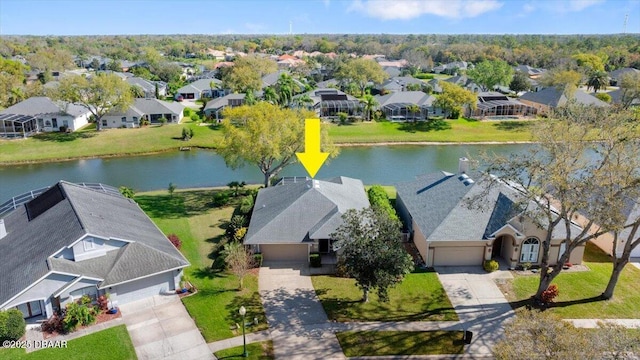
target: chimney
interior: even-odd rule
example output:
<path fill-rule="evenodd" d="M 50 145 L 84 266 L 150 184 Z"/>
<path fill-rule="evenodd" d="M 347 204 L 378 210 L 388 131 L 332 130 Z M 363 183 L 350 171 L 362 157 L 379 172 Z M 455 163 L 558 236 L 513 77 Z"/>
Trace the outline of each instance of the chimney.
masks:
<path fill-rule="evenodd" d="M 460 157 L 459 160 L 458 173 L 462 174 L 463 173 L 467 173 L 469 170 L 469 159 L 468 159 L 465 157 Z"/>
<path fill-rule="evenodd" d="M 0 219 L 0 239 L 6 237 L 7 233 L 6 228 L 4 223 L 4 219 Z"/>

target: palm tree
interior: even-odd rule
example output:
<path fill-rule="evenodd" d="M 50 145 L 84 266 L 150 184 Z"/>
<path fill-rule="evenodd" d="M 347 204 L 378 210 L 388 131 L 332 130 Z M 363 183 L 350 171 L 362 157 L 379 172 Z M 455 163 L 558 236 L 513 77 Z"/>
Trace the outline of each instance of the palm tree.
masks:
<path fill-rule="evenodd" d="M 277 93 L 280 101 L 280 106 L 287 107 L 291 103 L 294 92 L 294 88 L 295 84 L 292 77 L 286 73 L 282 73 L 276 84 Z"/>
<path fill-rule="evenodd" d="M 146 96 L 144 89 L 142 87 L 135 85 L 131 85 L 130 89 L 131 93 L 134 98 L 145 98 Z"/>
<path fill-rule="evenodd" d="M 310 98 L 308 94 L 303 94 L 293 99 L 294 103 L 297 107 L 302 108 L 308 109 L 310 105 L 314 103 L 313 99 Z"/>
<path fill-rule="evenodd" d="M 596 93 L 601 89 L 606 89 L 608 81 L 608 74 L 603 71 L 593 71 L 589 76 L 587 83 L 587 90 L 592 87 Z"/>
<path fill-rule="evenodd" d="M 361 100 L 360 101 L 364 108 L 364 110 L 367 116 L 367 120 L 371 122 L 371 115 L 373 111 L 379 104 L 375 98 L 375 97 L 369 94 L 365 94 Z"/>
<path fill-rule="evenodd" d="M 417 122 L 416 114 L 420 113 L 421 110 L 419 106 L 415 104 L 410 104 L 412 105 L 407 106 L 407 111 L 413 115 L 412 117 L 413 117 L 414 122 Z"/>
<path fill-rule="evenodd" d="M 218 84 L 212 80 L 209 84 L 211 93 L 210 94 L 211 96 L 209 97 L 213 98 L 214 96 L 213 97 L 214 90 L 217 90 L 218 88 Z"/>
<path fill-rule="evenodd" d="M 273 87 L 270 86 L 265 88 L 263 93 L 263 97 L 265 101 L 275 105 L 276 104 L 278 104 L 278 95 Z"/>

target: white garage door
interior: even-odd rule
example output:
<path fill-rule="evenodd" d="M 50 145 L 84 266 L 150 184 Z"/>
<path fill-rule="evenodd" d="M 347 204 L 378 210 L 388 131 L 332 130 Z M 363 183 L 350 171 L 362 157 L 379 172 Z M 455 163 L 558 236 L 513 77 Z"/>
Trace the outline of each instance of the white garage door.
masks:
<path fill-rule="evenodd" d="M 282 245 L 278 245 L 260 245 L 260 249 L 263 257 L 263 261 L 277 261 L 300 262 L 308 262 L 308 244 L 290 244 Z"/>
<path fill-rule="evenodd" d="M 484 247 L 434 247 L 434 257 L 433 255 L 434 262 L 434 266 L 459 266 L 482 265 L 484 257 Z"/>
<path fill-rule="evenodd" d="M 129 283 L 122 284 L 117 286 L 115 298 L 119 305 L 157 295 L 168 291 L 175 290 L 174 278 L 173 277 L 174 272 L 172 271 L 167 273 L 161 274 Z"/>

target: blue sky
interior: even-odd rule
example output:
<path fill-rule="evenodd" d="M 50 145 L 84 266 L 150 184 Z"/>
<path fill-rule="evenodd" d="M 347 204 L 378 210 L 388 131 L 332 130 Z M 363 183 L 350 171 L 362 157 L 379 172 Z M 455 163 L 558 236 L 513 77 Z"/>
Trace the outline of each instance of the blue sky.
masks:
<path fill-rule="evenodd" d="M 184 0 L 69 0 L 65 1 L 47 0 L 0 0 L 0 34 L 62 35 L 129 34 L 287 34 L 291 23 L 294 34 L 341 33 L 446 34 L 606 34 L 623 32 L 624 18 L 628 15 L 626 31 L 630 33 L 640 33 L 640 0 L 273 0 Z"/>

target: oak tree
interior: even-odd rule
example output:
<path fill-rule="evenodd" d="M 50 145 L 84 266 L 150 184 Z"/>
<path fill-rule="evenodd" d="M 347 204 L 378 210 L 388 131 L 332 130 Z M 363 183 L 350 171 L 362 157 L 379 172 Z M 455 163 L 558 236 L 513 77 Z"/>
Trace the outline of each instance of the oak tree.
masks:
<path fill-rule="evenodd" d="M 366 87 L 369 82 L 377 83 L 381 83 L 389 76 L 375 60 L 362 58 L 358 58 L 349 60 L 342 64 L 335 75 L 336 79 L 343 81 L 345 83 L 355 83 L 360 91 L 360 96 L 364 96 Z"/>
<path fill-rule="evenodd" d="M 475 81 L 479 85 L 482 87 L 483 91 L 492 91 L 496 85 L 506 85 L 510 83 L 513 75 L 513 69 L 506 61 L 498 60 L 490 61 L 486 60 L 479 63 L 472 69 L 467 71 L 467 75 Z"/>

